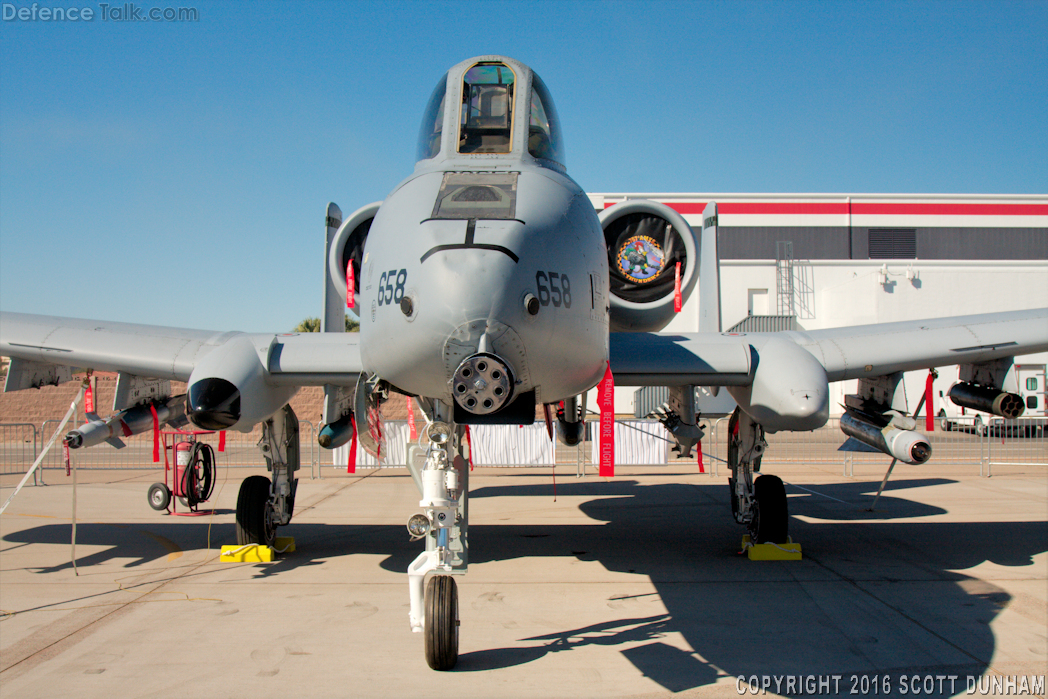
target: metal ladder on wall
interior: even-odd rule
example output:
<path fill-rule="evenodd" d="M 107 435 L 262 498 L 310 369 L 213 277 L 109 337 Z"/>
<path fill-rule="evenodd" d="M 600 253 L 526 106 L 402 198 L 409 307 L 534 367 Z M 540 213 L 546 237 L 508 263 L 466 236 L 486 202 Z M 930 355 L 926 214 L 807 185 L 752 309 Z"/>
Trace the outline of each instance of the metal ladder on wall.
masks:
<path fill-rule="evenodd" d="M 792 241 L 777 241 L 776 247 L 777 310 L 779 316 L 796 316 L 794 289 L 794 272 L 793 245 Z"/>

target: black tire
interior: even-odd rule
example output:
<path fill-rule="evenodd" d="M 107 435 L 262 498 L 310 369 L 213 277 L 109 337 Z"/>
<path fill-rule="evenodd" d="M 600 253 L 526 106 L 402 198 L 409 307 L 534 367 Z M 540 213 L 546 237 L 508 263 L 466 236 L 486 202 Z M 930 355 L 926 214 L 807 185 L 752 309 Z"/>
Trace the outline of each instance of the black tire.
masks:
<path fill-rule="evenodd" d="M 457 664 L 459 631 L 457 588 L 454 578 L 446 575 L 435 575 L 428 580 L 425 593 L 425 652 L 427 664 L 434 670 L 443 671 L 451 670 Z"/>
<path fill-rule="evenodd" d="M 152 509 L 159 511 L 166 510 L 169 505 L 171 497 L 171 493 L 166 484 L 157 482 L 151 485 L 148 491 L 148 501 Z"/>
<path fill-rule="evenodd" d="M 237 501 L 236 518 L 237 545 L 258 544 L 272 546 L 275 540 L 276 526 L 273 521 L 269 500 L 270 496 L 270 479 L 264 476 L 248 476 L 241 484 Z"/>
<path fill-rule="evenodd" d="M 761 475 L 754 483 L 754 490 L 756 509 L 753 525 L 754 543 L 787 543 L 788 537 L 788 511 L 787 500 L 784 485 L 781 479 L 776 476 L 768 475 Z"/>
<path fill-rule="evenodd" d="M 953 427 L 953 423 L 948 420 L 945 410 L 941 410 L 939 414 L 939 425 L 940 431 L 945 432 L 952 431 Z"/>

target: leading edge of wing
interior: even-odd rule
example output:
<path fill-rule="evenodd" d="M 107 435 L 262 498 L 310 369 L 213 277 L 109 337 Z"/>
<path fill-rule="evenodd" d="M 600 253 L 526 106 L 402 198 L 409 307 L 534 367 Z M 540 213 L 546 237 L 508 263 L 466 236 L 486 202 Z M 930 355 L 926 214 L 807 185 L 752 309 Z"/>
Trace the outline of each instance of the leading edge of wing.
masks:
<path fill-rule="evenodd" d="M 186 381 L 198 358 L 233 334 L 210 331 L 8 312 L 0 312 L 0 354 L 39 362 L 105 371 L 123 371 L 137 375 Z"/>
<path fill-rule="evenodd" d="M 896 372 L 993 360 L 999 358 L 1048 351 L 1048 309 L 1029 310 L 803 331 L 788 331 L 771 333 L 611 333 L 610 344 L 611 366 L 618 385 L 684 385 L 725 386 L 749 384 L 760 358 L 760 350 L 771 337 L 787 338 L 812 354 L 825 367 L 829 381 L 879 376 Z"/>
<path fill-rule="evenodd" d="M 142 376 L 187 381 L 201 358 L 234 337 L 247 336 L 259 351 L 259 360 L 263 362 L 270 381 L 286 385 L 315 385 L 327 382 L 352 384 L 361 370 L 357 333 L 250 334 L 191 329 L 5 312 L 0 312 L 0 355 L 59 365 L 103 371 L 119 371 Z"/>
<path fill-rule="evenodd" d="M 814 355 L 825 367 L 830 381 L 885 375 L 896 372 L 988 361 L 1001 358 L 1048 351 L 1048 308 L 1005 312 L 804 331 L 790 331 L 783 334 Z"/>
<path fill-rule="evenodd" d="M 611 333 L 609 346 L 611 367 L 617 385 L 643 386 L 648 385 L 691 385 L 714 386 L 748 385 L 752 380 L 752 373 L 756 366 L 754 351 L 746 336 L 732 336 L 716 333 Z"/>

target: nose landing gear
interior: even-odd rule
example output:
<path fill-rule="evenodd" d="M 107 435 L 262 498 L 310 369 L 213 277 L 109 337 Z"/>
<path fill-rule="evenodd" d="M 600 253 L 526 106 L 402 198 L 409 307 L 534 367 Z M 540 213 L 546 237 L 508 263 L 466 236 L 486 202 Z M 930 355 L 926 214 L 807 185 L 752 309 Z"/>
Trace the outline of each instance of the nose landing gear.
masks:
<path fill-rule="evenodd" d="M 457 662 L 459 630 L 457 587 L 451 574 L 465 574 L 468 563 L 468 466 L 460 452 L 461 441 L 456 428 L 448 422 L 436 421 L 427 427 L 429 444 L 424 465 L 415 475 L 422 495 L 419 505 L 424 511 L 410 517 L 407 528 L 414 539 L 425 538 L 427 548 L 408 567 L 410 602 L 409 620 L 413 633 L 424 633 L 426 661 L 431 668 L 437 670 L 451 670 Z M 440 403 L 434 414 L 447 408 Z M 409 467 L 417 471 L 415 466 L 409 458 Z"/>

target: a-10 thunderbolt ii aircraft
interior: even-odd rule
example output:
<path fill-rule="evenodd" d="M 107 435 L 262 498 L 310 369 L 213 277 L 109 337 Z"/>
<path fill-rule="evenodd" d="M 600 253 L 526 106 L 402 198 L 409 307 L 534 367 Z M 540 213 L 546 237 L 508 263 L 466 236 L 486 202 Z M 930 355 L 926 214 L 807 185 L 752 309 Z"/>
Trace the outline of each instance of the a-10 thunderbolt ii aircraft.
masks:
<path fill-rule="evenodd" d="M 6 391 L 52 382 L 79 367 L 119 372 L 117 396 L 132 395 L 146 378 L 188 382 L 184 400 L 152 385 L 150 399 L 161 421 L 186 417 L 201 429 L 247 431 L 262 422 L 261 443 L 272 477 L 250 476 L 241 485 L 236 514 L 239 543 L 268 543 L 293 516 L 298 462 L 298 423 L 287 402 L 302 385 L 325 385 L 326 399 L 322 447 L 348 443 L 356 422 L 374 424 L 381 402 L 393 392 L 416 397 L 427 418 L 425 457 L 410 465 L 423 498 L 408 527 L 427 547 L 409 567 L 410 627 L 424 633 L 426 660 L 435 670 L 454 667 L 458 650 L 457 594 L 453 576 L 467 571 L 468 477 L 464 428 L 472 424 L 533 423 L 537 406 L 564 403 L 555 420 L 559 439 L 571 445 L 581 440 L 584 397 L 611 370 L 618 385 L 662 385 L 671 387 L 664 422 L 684 454 L 699 439 L 694 402 L 695 386 L 724 387 L 739 404 L 730 422 L 729 460 L 732 513 L 757 542 L 786 540 L 787 500 L 781 479 L 758 474 L 767 432 L 814 430 L 828 421 L 828 382 L 858 378 L 859 394 L 848 397 L 842 426 L 850 436 L 907 463 L 924 463 L 932 449 L 907 412 L 899 381 L 903 371 L 957 364 L 963 368 L 952 398 L 970 408 L 1014 417 L 1023 408 L 1018 396 L 1002 391 L 1014 355 L 1048 350 L 1048 309 L 802 332 L 723 334 L 720 327 L 715 204 L 709 204 L 698 236 L 674 210 L 652 201 L 628 201 L 597 214 L 586 194 L 566 173 L 561 129 L 549 91 L 532 69 L 507 57 L 481 55 L 450 68 L 434 89 L 422 121 L 415 171 L 382 202 L 363 207 L 344 220 L 337 206 L 329 205 L 324 328 L 320 334 L 242 334 L 4 313 L 0 319 L 0 353 L 12 357 Z M 89 445 L 150 427 L 145 405 L 119 398 L 115 417 L 82 426 L 71 442 Z M 675 300 L 686 298 L 699 286 L 700 333 L 659 334 L 673 316 Z M 340 332 L 349 294 L 360 318 L 360 334 Z"/>

